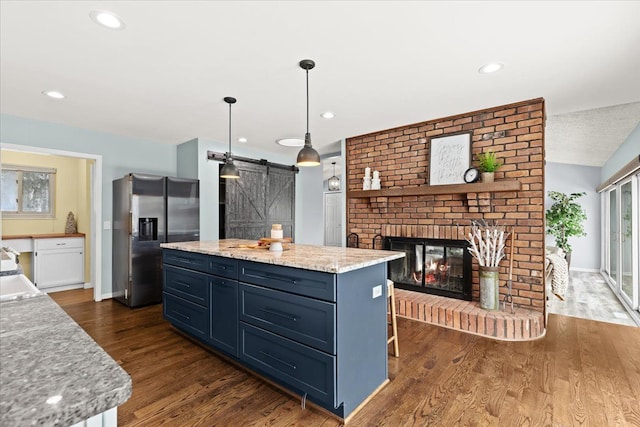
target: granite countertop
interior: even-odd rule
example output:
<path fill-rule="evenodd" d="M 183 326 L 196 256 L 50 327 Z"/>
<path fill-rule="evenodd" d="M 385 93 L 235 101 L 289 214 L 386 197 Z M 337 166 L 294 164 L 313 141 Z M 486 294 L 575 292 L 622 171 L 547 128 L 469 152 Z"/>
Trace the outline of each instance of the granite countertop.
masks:
<path fill-rule="evenodd" d="M 131 377 L 76 323 L 46 294 L 29 299 L 0 303 L 0 425 L 9 426 L 43 425 L 50 426 L 69 426 L 120 405 L 129 399 L 132 391 Z M 46 403 L 56 399 L 56 395 L 62 398 L 56 403 Z"/>
<path fill-rule="evenodd" d="M 331 273 L 343 273 L 354 270 L 404 257 L 404 252 L 310 245 L 294 244 L 286 244 L 283 252 L 272 252 L 267 249 L 259 248 L 240 248 L 239 245 L 246 245 L 255 244 L 255 241 L 236 239 L 225 239 L 216 241 L 200 241 L 167 243 L 161 244 L 162 248 L 179 250 L 238 259 Z"/>

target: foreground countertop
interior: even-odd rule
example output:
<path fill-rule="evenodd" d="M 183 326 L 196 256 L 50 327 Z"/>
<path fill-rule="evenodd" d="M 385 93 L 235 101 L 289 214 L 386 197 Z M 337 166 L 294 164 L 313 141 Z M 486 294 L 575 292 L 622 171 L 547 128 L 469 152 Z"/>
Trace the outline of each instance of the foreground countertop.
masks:
<path fill-rule="evenodd" d="M 252 261 L 264 263 L 338 274 L 401 258 L 406 255 L 402 252 L 311 245 L 295 244 L 287 244 L 286 249 L 281 252 L 272 252 L 267 249 L 242 248 L 238 245 L 256 244 L 255 241 L 236 239 L 222 239 L 224 240 L 208 241 L 178 242 L 161 244 L 162 248 L 178 250 Z"/>
<path fill-rule="evenodd" d="M 104 350 L 47 295 L 41 295 L 30 299 L 0 303 L 0 425 L 7 426 L 43 425 L 50 426 L 69 426 L 122 404 L 130 397 L 132 389 L 131 378 Z M 56 403 L 47 403 L 48 399 L 56 400 L 55 395 L 62 398 Z"/>

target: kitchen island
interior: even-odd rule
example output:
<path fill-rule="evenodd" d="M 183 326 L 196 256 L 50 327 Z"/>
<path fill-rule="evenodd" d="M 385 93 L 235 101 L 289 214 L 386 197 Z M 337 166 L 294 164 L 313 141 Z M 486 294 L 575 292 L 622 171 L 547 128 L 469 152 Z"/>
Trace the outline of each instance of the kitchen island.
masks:
<path fill-rule="evenodd" d="M 117 407 L 130 398 L 132 388 L 131 377 L 45 293 L 29 298 L 0 302 L 0 426 L 25 426 L 32 425 L 55 426 L 117 426 Z"/>
<path fill-rule="evenodd" d="M 175 328 L 236 363 L 250 370 L 300 398 L 303 407 L 309 401 L 346 421 L 374 394 L 388 382 L 387 359 L 387 262 L 403 257 L 404 253 L 386 251 L 290 244 L 280 252 L 248 247 L 255 242 L 235 239 L 216 241 L 162 243 L 164 280 L 163 315 Z"/>

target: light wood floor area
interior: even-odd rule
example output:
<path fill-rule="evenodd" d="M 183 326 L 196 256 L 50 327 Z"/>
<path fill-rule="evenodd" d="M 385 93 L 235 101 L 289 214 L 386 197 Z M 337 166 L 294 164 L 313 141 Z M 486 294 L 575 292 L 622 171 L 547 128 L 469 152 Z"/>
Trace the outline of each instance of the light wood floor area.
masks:
<path fill-rule="evenodd" d="M 564 300 L 561 300 L 554 295 L 550 296 L 548 307 L 550 313 L 625 325 L 636 326 L 636 323 L 605 281 L 601 274 L 597 273 L 571 271 Z"/>
<path fill-rule="evenodd" d="M 391 382 L 352 419 L 349 426 L 575 426 L 640 426 L 640 328 L 605 323 L 551 314 L 545 338 L 527 342 L 502 342 L 402 318 L 398 322 L 401 358 L 389 357 L 389 374 Z M 118 409 L 119 426 L 336 426 L 341 424 L 323 413 L 310 409 L 302 410 L 299 401 L 215 356 L 174 332 L 162 318 L 160 305 L 131 310 L 112 300 L 93 303 L 89 289 L 50 294 L 133 378 L 133 396 Z"/>

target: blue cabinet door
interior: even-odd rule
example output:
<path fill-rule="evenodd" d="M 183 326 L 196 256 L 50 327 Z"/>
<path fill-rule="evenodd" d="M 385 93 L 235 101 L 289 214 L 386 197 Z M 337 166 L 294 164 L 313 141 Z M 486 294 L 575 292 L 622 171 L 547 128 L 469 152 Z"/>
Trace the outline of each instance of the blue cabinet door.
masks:
<path fill-rule="evenodd" d="M 210 334 L 208 338 L 209 343 L 215 347 L 237 357 L 238 339 L 238 285 L 237 281 L 209 276 L 210 288 Z"/>

